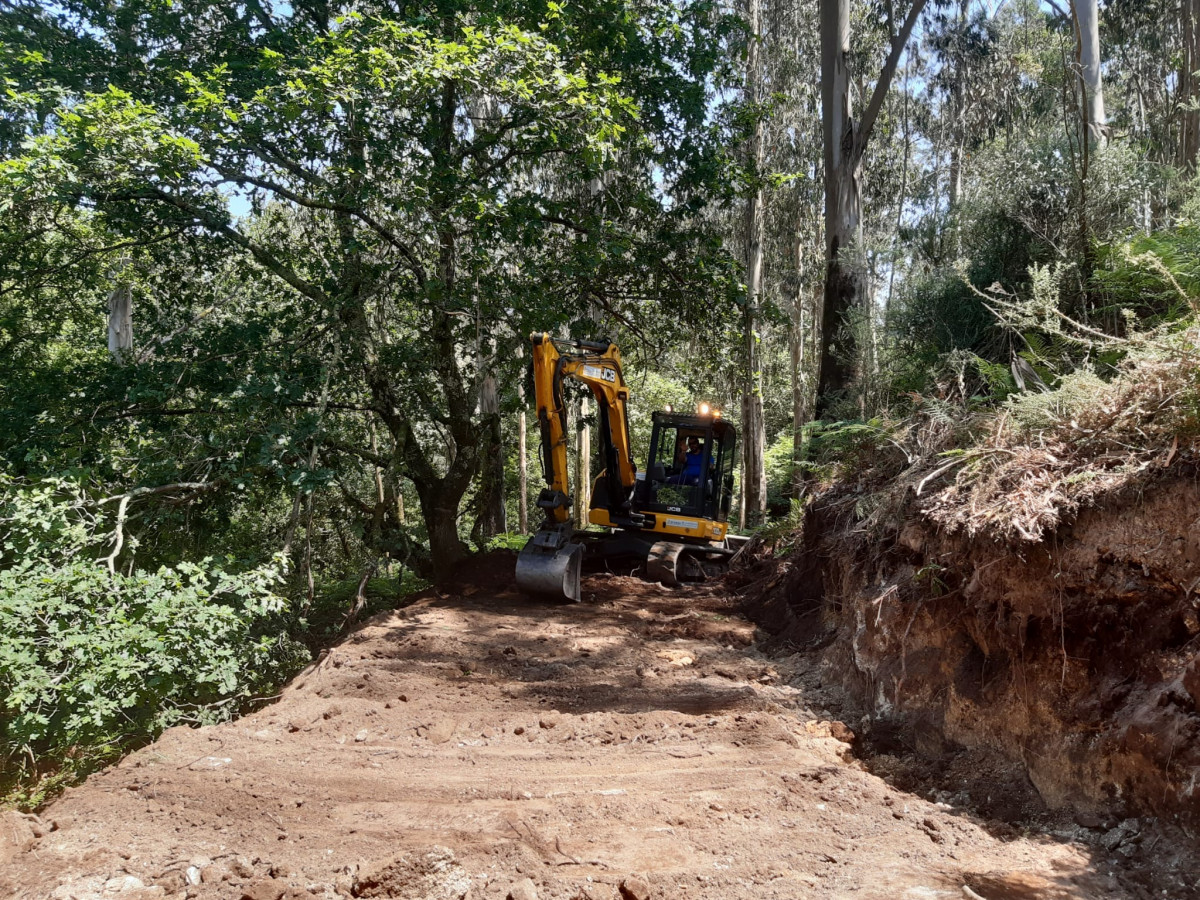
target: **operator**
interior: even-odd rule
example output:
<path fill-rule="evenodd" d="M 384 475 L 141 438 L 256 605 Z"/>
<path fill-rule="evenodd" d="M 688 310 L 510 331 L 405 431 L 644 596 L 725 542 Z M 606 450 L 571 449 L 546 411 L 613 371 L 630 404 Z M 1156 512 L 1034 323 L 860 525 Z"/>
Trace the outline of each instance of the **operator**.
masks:
<path fill-rule="evenodd" d="M 689 485 L 699 485 L 703 469 L 703 454 L 701 442 L 697 436 L 693 435 L 687 439 L 687 451 L 684 458 L 684 467 L 681 473 L 681 483 Z"/>

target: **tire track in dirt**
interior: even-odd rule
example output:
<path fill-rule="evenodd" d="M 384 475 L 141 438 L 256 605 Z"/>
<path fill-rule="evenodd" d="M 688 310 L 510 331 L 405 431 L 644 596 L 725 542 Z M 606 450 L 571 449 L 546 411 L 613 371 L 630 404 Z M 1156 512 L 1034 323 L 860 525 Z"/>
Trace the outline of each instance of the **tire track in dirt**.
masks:
<path fill-rule="evenodd" d="M 800 658 L 772 661 L 753 650 L 754 633 L 719 587 L 671 591 L 628 578 L 602 575 L 586 580 L 584 604 L 556 607 L 527 600 L 498 569 L 483 584 L 425 597 L 404 610 L 378 616 L 296 678 L 271 706 L 231 723 L 199 729 L 178 728 L 60 799 L 43 813 L 41 835 L 9 838 L 9 862 L 0 871 L 0 895 L 18 898 L 250 898 L 377 896 L 403 897 L 538 898 L 883 898 L 1071 898 L 1124 896 L 1081 847 L 1037 836 L 1001 839 L 968 813 L 898 791 L 863 769 L 834 735 L 845 730 L 813 712 L 814 699 L 792 684 Z"/>

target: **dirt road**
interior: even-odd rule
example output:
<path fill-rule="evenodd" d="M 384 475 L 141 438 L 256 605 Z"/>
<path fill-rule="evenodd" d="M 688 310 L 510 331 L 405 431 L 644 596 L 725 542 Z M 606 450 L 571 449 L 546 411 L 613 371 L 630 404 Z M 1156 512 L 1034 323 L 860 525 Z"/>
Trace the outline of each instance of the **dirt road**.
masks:
<path fill-rule="evenodd" d="M 53 803 L 37 824 L 7 819 L 0 897 L 253 898 L 364 896 L 406 898 L 723 898 L 1067 898 L 1128 896 L 1084 847 L 1041 834 L 1021 834 L 966 810 L 902 792 L 869 772 L 850 755 L 845 726 L 821 717 L 809 688 L 797 686 L 804 659 L 767 660 L 753 648 L 754 633 L 719 588 L 672 591 L 621 576 L 588 578 L 582 605 L 537 604 L 515 593 L 501 565 L 477 574 L 477 587 L 428 597 L 401 611 L 378 617 L 298 677 L 273 704 L 236 722 L 195 730 L 179 728 Z"/>

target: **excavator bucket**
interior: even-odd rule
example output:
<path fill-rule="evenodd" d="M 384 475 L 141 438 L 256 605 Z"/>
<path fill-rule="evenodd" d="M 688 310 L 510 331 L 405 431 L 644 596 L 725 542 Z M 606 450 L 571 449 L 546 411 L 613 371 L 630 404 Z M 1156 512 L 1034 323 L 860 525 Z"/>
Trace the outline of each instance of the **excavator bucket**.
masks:
<path fill-rule="evenodd" d="M 544 529 L 533 536 L 517 557 L 516 580 L 520 589 L 529 594 L 553 599 L 577 602 L 582 598 L 580 584 L 583 550 L 583 545 L 563 539 L 563 533 L 556 529 Z"/>

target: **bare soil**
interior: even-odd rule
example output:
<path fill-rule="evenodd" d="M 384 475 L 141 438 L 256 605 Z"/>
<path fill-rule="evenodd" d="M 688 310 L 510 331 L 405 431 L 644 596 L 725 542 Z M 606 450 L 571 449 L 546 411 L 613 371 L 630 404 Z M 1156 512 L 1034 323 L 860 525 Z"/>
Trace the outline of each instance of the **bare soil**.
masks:
<path fill-rule="evenodd" d="M 673 590 L 614 575 L 588 577 L 580 605 L 550 605 L 526 599 L 512 588 L 512 556 L 496 555 L 463 574 L 464 587 L 429 594 L 403 610 L 377 616 L 296 678 L 272 704 L 235 722 L 198 729 L 178 728 L 67 794 L 34 819 L 9 814 L 0 824 L 0 898 L 221 898 L 275 900 L 285 897 L 504 898 L 877 898 L 1014 900 L 1162 896 L 1150 877 L 1131 875 L 1120 852 L 1080 841 L 1053 819 L 1038 819 L 1039 800 L 1004 764 L 931 767 L 908 747 L 856 741 L 855 729 L 828 714 L 842 699 L 812 655 L 766 656 L 754 627 L 737 614 L 739 601 L 722 584 Z M 944 787 L 969 779 L 979 795 Z M 854 743 L 871 750 L 867 764 L 855 757 Z"/>
<path fill-rule="evenodd" d="M 1015 543 L 948 533 L 927 519 L 912 496 L 896 515 L 865 523 L 856 512 L 861 495 L 842 484 L 822 495 L 807 511 L 801 546 L 786 558 L 768 558 L 730 577 L 726 589 L 746 596 L 746 611 L 772 635 L 765 647 L 802 649 L 825 680 L 841 688 L 842 716 L 859 722 L 858 751 L 871 768 L 902 789 L 932 790 L 946 801 L 1024 828 L 1042 828 L 1084 843 L 1125 857 L 1126 887 L 1168 897 L 1200 897 L 1200 594 L 1200 482 L 1191 470 L 1161 477 L 1085 510 L 1041 542 Z"/>

